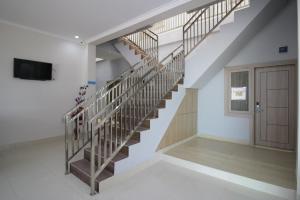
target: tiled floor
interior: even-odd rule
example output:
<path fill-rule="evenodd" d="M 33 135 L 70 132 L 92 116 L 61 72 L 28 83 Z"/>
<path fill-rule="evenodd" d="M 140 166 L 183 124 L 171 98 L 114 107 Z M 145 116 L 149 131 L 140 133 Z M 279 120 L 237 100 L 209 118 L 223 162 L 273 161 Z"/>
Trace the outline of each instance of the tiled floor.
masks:
<path fill-rule="evenodd" d="M 294 153 L 270 150 L 225 142 L 223 142 L 201 138 L 198 137 L 191 140 L 168 151 L 166 154 L 179 158 L 190 161 L 207 166 L 236 174 L 262 181 L 287 188 L 294 189 L 296 188 L 296 177 L 295 173 L 296 163 L 296 154 Z"/>
<path fill-rule="evenodd" d="M 89 188 L 72 175 L 64 176 L 64 155 L 63 140 L 58 140 L 45 143 L 36 144 L 31 146 L 23 147 L 18 149 L 0 153 L 0 200 L 70 200 L 107 199 L 112 200 L 157 199 L 170 199 L 175 200 L 179 199 L 224 200 L 280 200 L 280 198 L 275 197 L 226 182 L 221 180 L 197 173 L 163 161 L 159 161 L 128 178 L 118 180 L 110 181 L 110 188 L 103 185 L 101 193 L 92 197 L 89 194 Z"/>

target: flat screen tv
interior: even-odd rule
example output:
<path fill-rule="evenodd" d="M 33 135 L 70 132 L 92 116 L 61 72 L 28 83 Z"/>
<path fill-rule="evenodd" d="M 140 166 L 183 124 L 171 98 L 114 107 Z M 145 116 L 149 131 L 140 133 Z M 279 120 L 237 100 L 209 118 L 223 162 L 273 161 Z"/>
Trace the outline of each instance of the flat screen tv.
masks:
<path fill-rule="evenodd" d="M 50 63 L 41 62 L 29 60 L 14 58 L 14 77 L 23 79 L 34 80 L 52 80 L 52 64 Z"/>

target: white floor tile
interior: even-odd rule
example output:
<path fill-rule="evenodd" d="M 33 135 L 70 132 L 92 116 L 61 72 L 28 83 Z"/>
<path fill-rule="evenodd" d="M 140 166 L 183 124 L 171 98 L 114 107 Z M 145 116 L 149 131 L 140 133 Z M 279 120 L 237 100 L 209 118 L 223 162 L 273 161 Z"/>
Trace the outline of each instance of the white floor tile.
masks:
<path fill-rule="evenodd" d="M 0 154 L 0 199 L 7 200 L 89 200 L 97 199 L 106 200 L 132 200 L 136 199 L 151 200 L 156 199 L 171 200 L 190 199 L 213 200 L 281 200 L 281 199 L 226 182 L 221 180 L 197 173 L 163 161 L 160 161 L 129 178 L 118 180 L 117 178 L 111 182 L 113 187 L 100 187 L 100 194 L 93 196 L 89 196 L 89 187 L 72 175 L 64 175 L 64 141 L 53 141 L 47 143 L 24 147 Z"/>

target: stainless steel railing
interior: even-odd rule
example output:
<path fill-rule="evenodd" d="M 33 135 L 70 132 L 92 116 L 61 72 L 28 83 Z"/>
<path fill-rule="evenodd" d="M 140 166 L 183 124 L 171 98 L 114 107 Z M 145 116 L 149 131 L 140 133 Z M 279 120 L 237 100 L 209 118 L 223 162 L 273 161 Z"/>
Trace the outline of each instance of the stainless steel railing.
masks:
<path fill-rule="evenodd" d="M 114 107 L 106 107 L 108 105 L 129 89 L 141 79 L 144 75 L 157 66 L 157 60 L 154 58 L 144 58 L 141 62 L 134 67 L 135 69 L 120 79 L 115 80 L 111 83 L 104 87 L 99 90 L 95 96 L 93 96 L 84 102 L 77 106 L 65 115 L 65 160 L 66 174 L 69 170 L 69 162 L 81 149 L 85 147 L 90 140 L 90 134 L 88 128 L 88 121 L 99 112 L 109 108 L 114 110 Z M 113 104 L 113 106 L 118 106 L 118 104 Z"/>
<path fill-rule="evenodd" d="M 185 55 L 186 56 L 195 48 L 215 29 L 224 19 L 241 5 L 246 0 L 223 0 L 197 11 L 187 22 L 183 28 L 183 40 Z"/>
<path fill-rule="evenodd" d="M 156 23 L 150 28 L 149 29 L 155 33 L 158 34 L 173 30 L 179 28 L 183 27 L 188 21 L 198 10 L 197 11 L 187 12 L 181 13 L 175 16 L 168 18 Z M 236 8 L 238 9 L 242 9 L 248 7 L 250 4 L 250 0 L 245 0 Z M 214 16 L 208 16 L 211 17 L 216 17 Z"/>
<path fill-rule="evenodd" d="M 109 104 L 121 95 L 139 80 L 149 70 L 156 66 L 158 62 L 158 38 L 149 31 L 145 30 L 140 34 L 144 36 L 139 39 L 144 39 L 144 43 L 137 42 L 136 34 L 137 36 L 141 33 L 133 33 L 126 36 L 126 40 L 130 41 L 135 46 L 143 51 L 144 55 L 143 59 L 128 70 L 121 74 L 121 76 L 107 84 L 86 100 L 75 107 L 65 114 L 65 163 L 66 173 L 69 173 L 69 161 L 73 158 L 87 145 L 91 138 L 88 128 L 88 121 L 99 112 L 101 111 Z"/>
<path fill-rule="evenodd" d="M 130 41 L 136 48 L 136 50 L 140 50 L 140 53 L 144 52 L 146 54 L 152 57 L 152 58 L 156 58 L 158 61 L 158 35 L 154 33 L 150 30 L 147 29 L 145 30 L 133 33 L 123 37 L 121 38 L 125 41 Z"/>
<path fill-rule="evenodd" d="M 184 77 L 184 54 L 182 45 L 165 58 L 163 62 L 145 73 L 144 76 L 129 89 L 117 98 L 112 101 L 107 107 L 93 117 L 89 122 L 91 134 L 91 161 L 90 165 L 91 169 L 91 194 L 95 194 L 95 181 L 96 179 L 109 163 L 119 152 L 141 125 L 148 116 L 154 113 L 163 97 Z M 163 68 L 160 64 L 164 64 Z"/>

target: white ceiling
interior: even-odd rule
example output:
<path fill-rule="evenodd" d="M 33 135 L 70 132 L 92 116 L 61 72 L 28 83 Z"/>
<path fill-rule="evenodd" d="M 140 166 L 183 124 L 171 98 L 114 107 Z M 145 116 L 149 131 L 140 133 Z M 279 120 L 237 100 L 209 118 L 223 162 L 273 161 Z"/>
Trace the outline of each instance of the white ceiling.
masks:
<path fill-rule="evenodd" d="M 79 35 L 82 40 L 87 39 L 119 25 L 136 17 L 150 10 L 172 1 L 173 0 L 0 0 L 0 19 L 13 23 L 29 27 L 64 37 L 73 39 L 75 35 Z"/>

